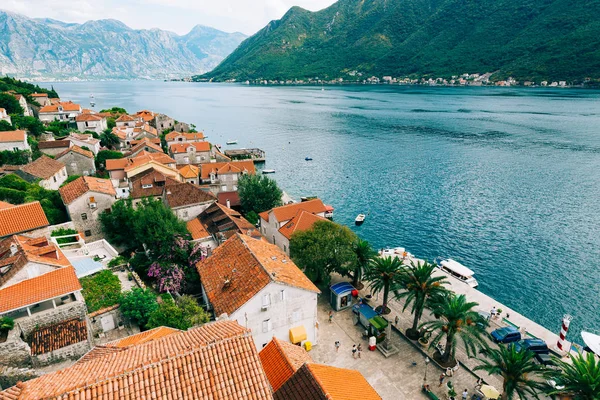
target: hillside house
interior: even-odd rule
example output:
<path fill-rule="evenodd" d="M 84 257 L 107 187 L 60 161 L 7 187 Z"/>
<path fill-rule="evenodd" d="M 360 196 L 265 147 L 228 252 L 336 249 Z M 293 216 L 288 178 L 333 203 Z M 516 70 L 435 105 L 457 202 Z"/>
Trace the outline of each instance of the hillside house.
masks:
<path fill-rule="evenodd" d="M 66 166 L 61 162 L 50 158 L 44 155 L 32 162 L 22 167 L 18 170 L 14 172 L 28 182 L 34 182 L 39 180 L 38 184 L 45 189 L 53 190 L 57 190 L 67 178 L 67 173 Z"/>
<path fill-rule="evenodd" d="M 52 105 L 48 94 L 46 93 L 34 93 L 30 95 L 41 107 L 48 105 Z"/>
<path fill-rule="evenodd" d="M 39 201 L 16 205 L 11 204 L 6 202 L 0 201 L 0 239 L 17 234 L 26 234 L 30 237 L 37 237 L 46 235 L 49 223 L 44 211 Z"/>
<path fill-rule="evenodd" d="M 249 160 L 242 161 L 236 161 L 209 163 L 200 165 L 201 171 L 201 178 L 203 183 L 209 183 L 211 192 L 216 195 L 221 192 L 237 192 L 237 183 L 240 177 L 244 174 L 255 174 L 256 170 L 253 161 Z"/>
<path fill-rule="evenodd" d="M 185 164 L 193 164 L 210 163 L 213 157 L 212 146 L 209 142 L 190 142 L 186 143 L 174 143 L 169 146 L 169 155 L 174 158 L 178 165 Z"/>
<path fill-rule="evenodd" d="M 123 128 L 127 127 L 134 128 L 137 122 L 141 122 L 141 118 L 132 116 L 130 115 L 124 114 L 115 120 L 116 126 L 118 128 Z"/>
<path fill-rule="evenodd" d="M 71 132 L 69 136 L 65 139 L 71 141 L 72 145 L 76 145 L 80 147 L 86 147 L 96 156 L 100 150 L 100 140 L 95 138 L 90 134 L 82 134 Z"/>
<path fill-rule="evenodd" d="M 178 170 L 183 179 L 183 181 L 188 183 L 195 184 L 199 184 L 200 182 L 199 178 L 200 172 L 200 168 L 190 164 L 188 164 L 178 168 Z"/>
<path fill-rule="evenodd" d="M 38 113 L 40 121 L 48 123 L 54 121 L 67 121 L 73 123 L 75 123 L 77 117 L 82 113 L 82 109 L 80 105 L 70 101 L 68 102 L 58 102 L 57 104 L 45 105 L 41 107 Z"/>
<path fill-rule="evenodd" d="M 173 131 L 165 135 L 165 140 L 168 146 L 178 143 L 188 143 L 201 142 L 205 140 L 204 134 L 201 132 L 194 133 L 178 132 Z"/>
<path fill-rule="evenodd" d="M 77 129 L 81 132 L 92 131 L 100 134 L 108 128 L 106 118 L 97 114 L 86 113 L 77 116 L 76 119 Z"/>
<path fill-rule="evenodd" d="M 0 108 L 0 121 L 4 121 L 12 125 L 12 121 L 10 115 L 8 115 L 6 109 L 2 108 Z"/>
<path fill-rule="evenodd" d="M 39 141 L 38 146 L 39 150 L 43 153 L 50 156 L 55 156 L 61 153 L 72 146 L 72 143 L 68 140 L 47 140 L 45 141 Z"/>
<path fill-rule="evenodd" d="M 178 218 L 184 221 L 189 221 L 195 218 L 217 200 L 215 196 L 210 193 L 203 190 L 198 186 L 188 183 L 178 183 L 174 185 L 165 186 L 162 196 L 164 204 L 172 210 Z"/>
<path fill-rule="evenodd" d="M 82 175 L 86 176 L 91 175 L 95 175 L 96 171 L 94 154 L 90 151 L 84 149 L 76 145 L 74 145 L 55 156 L 55 160 L 62 162 L 66 167 L 68 176 L 77 175 Z"/>
<path fill-rule="evenodd" d="M 159 113 L 155 115 L 154 123 L 153 124 L 156 128 L 160 136 L 165 130 L 173 129 L 175 124 L 175 120 L 167 115 Z"/>
<path fill-rule="evenodd" d="M 32 151 L 27 140 L 27 133 L 23 130 L 15 130 L 13 131 L 0 131 L 0 151 L 8 150 L 11 151 L 25 151 Z"/>

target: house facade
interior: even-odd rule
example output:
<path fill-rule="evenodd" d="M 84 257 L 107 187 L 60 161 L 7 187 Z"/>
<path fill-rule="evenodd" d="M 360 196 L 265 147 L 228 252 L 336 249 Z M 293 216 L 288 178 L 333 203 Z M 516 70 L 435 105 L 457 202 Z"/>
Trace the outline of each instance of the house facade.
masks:
<path fill-rule="evenodd" d="M 216 195 L 221 192 L 237 192 L 238 186 L 238 181 L 241 176 L 245 174 L 255 174 L 256 170 L 253 161 L 249 160 L 250 161 L 242 161 L 217 162 L 200 165 L 202 182 L 210 185 L 211 192 Z"/>
<path fill-rule="evenodd" d="M 155 115 L 154 124 L 154 125 L 158 131 L 159 134 L 161 134 L 166 130 L 173 129 L 175 124 L 175 120 L 167 115 L 159 113 Z"/>
<path fill-rule="evenodd" d="M 39 150 L 43 153 L 50 156 L 55 156 L 61 153 L 72 146 L 72 143 L 68 140 L 47 140 L 45 141 L 39 141 L 38 146 Z"/>
<path fill-rule="evenodd" d="M 189 142 L 187 143 L 174 143 L 169 146 L 169 155 L 176 160 L 177 165 L 186 164 L 194 164 L 209 163 L 213 157 L 212 154 L 212 145 L 208 142 Z"/>
<path fill-rule="evenodd" d="M 200 174 L 200 168 L 190 164 L 188 164 L 178 169 L 178 170 L 183 179 L 184 182 L 194 184 L 199 184 L 200 182 L 199 178 Z"/>
<path fill-rule="evenodd" d="M 103 235 L 99 218 L 100 214 L 106 210 L 111 208 L 116 200 L 116 192 L 109 180 L 86 176 L 83 176 L 67 184 L 59 189 L 60 194 L 67 209 L 68 215 L 73 222 L 77 230 L 84 233 L 87 242 L 101 239 Z"/>
<path fill-rule="evenodd" d="M 54 158 L 66 165 L 68 176 L 77 175 L 89 176 L 90 175 L 95 175 L 96 171 L 94 154 L 90 151 L 84 149 L 74 144 L 73 146 L 59 154 Z"/>
<path fill-rule="evenodd" d="M 174 185 L 166 186 L 163 191 L 162 198 L 165 205 L 170 208 L 177 217 L 182 220 L 187 222 L 195 218 L 217 200 L 215 196 L 203 190 L 197 186 L 189 183 L 178 183 Z"/>
<path fill-rule="evenodd" d="M 0 151 L 6 150 L 13 151 L 19 150 L 20 151 L 26 150 L 29 151 L 31 150 L 27 140 L 27 133 L 23 130 L 16 130 L 12 131 L 8 131 L 0 132 Z"/>
<path fill-rule="evenodd" d="M 241 234 L 236 234 L 216 249 L 211 256 L 196 265 L 201 278 L 204 298 L 219 319 L 234 320 L 250 329 L 257 349 L 262 349 L 273 337 L 290 342 L 290 333 L 293 333 L 297 344 L 304 344 L 307 340 L 313 344 L 318 343 L 317 300 L 320 291 L 303 273 L 279 248 L 264 241 Z"/>
<path fill-rule="evenodd" d="M 319 215 L 313 214 L 307 211 L 300 210 L 293 218 L 282 226 L 278 231 L 274 233 L 275 239 L 274 243 L 289 256 L 290 252 L 290 240 L 293 234 L 311 229 L 316 222 L 321 221 L 332 223 L 334 223 Z"/>
<path fill-rule="evenodd" d="M 80 134 L 72 132 L 67 139 L 73 144 L 71 145 L 76 145 L 80 147 L 86 147 L 96 156 L 100 150 L 100 140 L 95 138 L 90 134 Z"/>
<path fill-rule="evenodd" d="M 130 127 L 133 128 L 135 127 L 136 123 L 141 121 L 141 119 L 137 117 L 134 117 L 130 115 L 124 114 L 115 120 L 116 126 L 118 128 Z"/>
<path fill-rule="evenodd" d="M 81 132 L 92 131 L 100 134 L 107 129 L 107 119 L 104 117 L 97 114 L 86 113 L 76 116 L 77 129 Z"/>
<path fill-rule="evenodd" d="M 0 108 L 0 121 L 4 121 L 10 124 L 12 124 L 11 118 L 7 113 L 6 109 L 2 108 Z"/>
<path fill-rule="evenodd" d="M 45 106 L 41 107 L 38 113 L 40 121 L 48 123 L 54 121 L 66 121 L 74 123 L 77 117 L 82 113 L 82 109 L 80 105 L 69 101 L 70 102 L 59 102 L 55 104 L 43 105 Z"/>
<path fill-rule="evenodd" d="M 61 162 L 50 158 L 46 156 L 41 156 L 40 158 L 22 167 L 18 170 L 14 172 L 24 179 L 30 182 L 38 180 L 41 187 L 51 190 L 57 190 L 67 178 L 67 173 L 66 166 Z"/>
<path fill-rule="evenodd" d="M 205 140 L 204 134 L 201 132 L 192 133 L 184 132 L 179 132 L 175 131 L 169 133 L 165 136 L 165 140 L 168 146 L 179 143 L 185 143 L 200 142 Z"/>

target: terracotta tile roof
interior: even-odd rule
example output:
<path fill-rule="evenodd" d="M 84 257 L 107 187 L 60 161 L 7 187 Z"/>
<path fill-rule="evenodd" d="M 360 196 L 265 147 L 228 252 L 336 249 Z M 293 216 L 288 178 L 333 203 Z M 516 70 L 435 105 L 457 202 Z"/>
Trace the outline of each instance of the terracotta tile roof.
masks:
<path fill-rule="evenodd" d="M 71 319 L 59 323 L 35 330 L 29 335 L 29 343 L 32 355 L 38 355 L 47 353 L 88 339 L 87 324 L 85 320 Z"/>
<path fill-rule="evenodd" d="M 59 148 L 62 147 L 70 147 L 72 143 L 68 140 L 53 140 L 51 141 L 42 141 L 38 143 L 38 147 L 41 149 Z"/>
<path fill-rule="evenodd" d="M 39 113 L 57 113 L 58 111 L 59 106 L 63 106 L 62 107 L 65 112 L 80 112 L 81 108 L 80 104 L 73 103 L 70 101 L 68 102 L 58 102 L 57 104 L 47 105 L 41 108 L 40 107 Z"/>
<path fill-rule="evenodd" d="M 188 206 L 190 205 L 214 201 L 217 199 L 209 192 L 203 190 L 197 186 L 190 183 L 178 183 L 180 184 L 168 186 L 166 189 L 166 195 L 165 197 L 168 207 L 173 208 Z"/>
<path fill-rule="evenodd" d="M 130 151 L 130 153 L 135 153 L 139 151 L 144 150 L 148 151 L 150 149 L 163 154 L 163 150 L 160 146 L 160 139 L 158 139 L 159 143 L 158 145 L 152 142 L 151 139 L 145 138 L 142 139 L 138 141 L 132 141 L 131 145 L 133 146 Z M 135 144 L 133 142 L 137 142 L 139 143 Z"/>
<path fill-rule="evenodd" d="M 260 351 L 259 354 L 263 368 L 274 392 L 278 390 L 304 363 L 313 362 L 312 358 L 304 348 L 288 342 L 285 342 L 273 337 L 272 341 Z"/>
<path fill-rule="evenodd" d="M 326 211 L 326 207 L 320 199 L 314 199 L 308 201 L 281 206 L 261 213 L 258 215 L 265 221 L 269 222 L 269 215 L 272 213 L 279 223 L 291 220 L 300 210 L 304 210 L 313 214 L 323 213 Z"/>
<path fill-rule="evenodd" d="M 238 191 L 232 191 L 230 192 L 221 192 L 217 193 L 217 199 L 218 203 L 224 205 L 224 206 L 228 206 L 228 200 L 229 202 L 229 207 L 236 207 L 241 205 L 241 202 Z"/>
<path fill-rule="evenodd" d="M 132 346 L 116 352 L 107 352 L 102 356 L 79 362 L 68 368 L 24 382 L 19 389 L 7 389 L 18 395 L 20 400 L 47 398 L 94 399 L 199 399 L 246 400 L 272 399 L 272 393 L 261 365 L 250 332 L 233 321 L 220 321 L 182 332 L 173 334 L 148 342 Z"/>
<path fill-rule="evenodd" d="M 181 136 L 185 137 L 188 142 L 193 141 L 200 140 L 204 140 L 205 136 L 202 132 L 192 133 L 186 133 L 173 131 L 164 136 L 166 141 L 170 141 L 174 140 L 178 137 Z"/>
<path fill-rule="evenodd" d="M 101 121 L 105 118 L 97 114 L 93 114 L 89 113 L 91 111 L 87 109 L 88 113 L 84 112 L 87 110 L 83 110 L 84 113 L 81 114 L 76 117 L 76 122 L 97 121 Z"/>
<path fill-rule="evenodd" d="M 39 201 L 34 201 L 34 202 L 17 205 L 8 204 L 8 206 L 0 207 L 0 237 L 3 237 L 19 233 L 26 232 L 43 227 L 48 226 L 49 222 Z"/>
<path fill-rule="evenodd" d="M 115 120 L 115 122 L 132 122 L 137 120 L 137 118 L 135 118 L 129 115 L 125 114 L 124 114 Z"/>
<path fill-rule="evenodd" d="M 213 170 L 216 173 L 228 164 L 237 168 L 241 171 L 246 171 L 250 174 L 255 174 L 256 169 L 252 160 L 245 160 L 241 161 L 235 161 L 221 162 L 201 164 L 201 176 L 203 180 L 210 179 L 210 174 Z"/>
<path fill-rule="evenodd" d="M 15 130 L 13 131 L 4 131 L 0 132 L 0 143 L 15 142 L 23 142 L 27 136 L 27 133 L 23 130 Z"/>
<path fill-rule="evenodd" d="M 119 158 L 121 159 L 107 159 L 105 168 L 107 171 L 118 170 L 122 170 L 126 167 L 128 163 L 128 159 L 124 158 Z"/>
<path fill-rule="evenodd" d="M 178 167 L 179 172 L 181 176 L 187 179 L 194 179 L 192 178 L 198 179 L 199 177 L 200 170 L 199 168 L 195 166 L 190 164 L 186 164 L 180 168 Z"/>
<path fill-rule="evenodd" d="M 238 212 L 223 205 L 218 203 L 214 203 L 201 213 L 197 218 L 205 229 L 212 235 L 216 236 L 223 241 L 238 233 L 247 234 L 253 236 L 254 232 L 258 237 L 260 234 L 255 226 L 249 222 Z"/>
<path fill-rule="evenodd" d="M 141 133 L 149 133 L 153 136 L 158 136 L 158 132 L 157 129 L 147 124 L 143 124 L 139 127 L 134 128 L 134 133 L 136 133 L 136 138 Z"/>
<path fill-rule="evenodd" d="M 355 370 L 345 369 L 320 364 L 306 363 L 294 373 L 295 374 L 276 391 L 274 396 L 276 400 L 315 400 L 319 399 L 328 400 L 379 400 L 382 398 L 367 381 L 361 373 Z"/>
<path fill-rule="evenodd" d="M 180 183 L 168 177 L 151 167 L 150 169 L 146 170 L 132 178 L 131 183 L 130 198 L 136 199 L 146 197 L 152 197 L 161 196 L 166 185 L 172 185 Z M 143 188 L 143 186 L 153 185 L 150 187 Z"/>
<path fill-rule="evenodd" d="M 56 161 L 57 160 L 59 159 L 70 152 L 74 152 L 88 158 L 94 159 L 94 153 L 90 151 L 84 149 L 79 146 L 75 145 L 73 145 L 73 146 L 63 151 L 55 156 Z"/>
<path fill-rule="evenodd" d="M 92 192 L 105 194 L 113 196 L 117 196 L 115 190 L 110 180 L 86 176 L 83 176 L 75 180 L 60 188 L 59 191 L 64 203 L 67 205 L 71 203 L 88 192 Z"/>
<path fill-rule="evenodd" d="M 147 137 L 137 140 L 132 140 L 131 143 L 132 146 L 135 146 L 143 142 L 147 142 L 160 146 L 161 144 L 161 139 L 159 138 L 148 138 Z M 161 150 L 162 152 L 162 147 Z"/>
<path fill-rule="evenodd" d="M 115 127 L 115 128 L 112 129 L 112 133 L 119 137 L 120 140 L 126 140 L 127 138 L 127 132 L 121 130 Z"/>
<path fill-rule="evenodd" d="M 47 179 L 58 173 L 61 169 L 65 168 L 65 164 L 61 162 L 48 157 L 43 154 L 41 157 L 34 161 L 22 167 L 21 170 L 37 178 L 43 179 Z"/>
<path fill-rule="evenodd" d="M 90 134 L 81 134 L 73 132 L 72 131 L 67 139 L 70 140 L 75 140 L 87 143 L 93 145 L 100 143 L 100 139 L 96 139 Z"/>
<path fill-rule="evenodd" d="M 195 218 L 187 222 L 186 225 L 188 231 L 191 235 L 192 239 L 195 240 L 211 237 L 211 235 L 202 224 L 199 219 Z"/>
<path fill-rule="evenodd" d="M 63 296 L 73 292 L 81 290 L 81 286 L 76 276 L 75 269 L 71 266 L 66 266 L 27 280 L 22 281 L 4 288 L 0 289 L 0 313 L 4 313 L 9 311 L 18 309 L 50 299 Z"/>
<path fill-rule="evenodd" d="M 155 118 L 155 113 L 152 112 L 147 110 L 141 110 L 136 113 L 136 116 L 142 118 L 143 121 L 148 122 L 149 122 Z"/>
<path fill-rule="evenodd" d="M 304 210 L 300 210 L 294 217 L 278 230 L 282 235 L 288 239 L 291 239 L 291 236 L 296 232 L 309 230 L 315 222 L 320 221 L 328 221 L 326 218 L 313 214 Z"/>
<path fill-rule="evenodd" d="M 230 314 L 236 311 L 271 282 L 275 282 L 319 293 L 321 292 L 288 257 L 277 246 L 238 233 L 216 248 L 211 256 L 196 265 L 209 300 L 218 316 L 224 313 Z"/>
<path fill-rule="evenodd" d="M 176 154 L 187 153 L 189 147 L 194 147 L 197 152 L 208 152 L 211 148 L 211 144 L 208 142 L 189 142 L 185 143 L 174 143 L 169 146 L 169 152 L 172 154 Z"/>
<path fill-rule="evenodd" d="M 136 157 L 128 159 L 129 161 L 125 168 L 126 172 L 145 164 L 149 163 L 153 161 L 166 165 L 167 164 L 175 164 L 175 160 L 174 160 L 165 153 L 152 153 L 141 151 Z"/>
<path fill-rule="evenodd" d="M 34 97 L 46 97 L 47 99 L 48 95 L 47 93 L 32 93 L 31 96 Z"/>
<path fill-rule="evenodd" d="M 14 207 L 14 205 L 10 203 L 4 201 L 0 201 L 0 210 L 8 208 Z M 3 222 L 1 224 L 0 222 L 0 226 L 2 226 Z M 1 233 L 0 236 L 2 236 Z"/>

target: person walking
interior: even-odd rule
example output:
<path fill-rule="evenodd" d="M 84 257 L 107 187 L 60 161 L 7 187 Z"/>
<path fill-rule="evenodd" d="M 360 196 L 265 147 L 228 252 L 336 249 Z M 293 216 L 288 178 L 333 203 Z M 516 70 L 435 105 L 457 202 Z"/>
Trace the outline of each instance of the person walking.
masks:
<path fill-rule="evenodd" d="M 441 387 L 445 379 L 446 375 L 443 373 L 442 372 L 439 378 L 439 387 Z"/>
<path fill-rule="evenodd" d="M 330 311 L 329 314 L 329 322 L 331 325 L 333 318 L 333 311 Z"/>
<path fill-rule="evenodd" d="M 336 352 L 338 352 L 340 347 L 341 346 L 340 341 L 335 341 L 335 344 Z"/>
<path fill-rule="evenodd" d="M 395 326 L 397 326 L 399 322 L 399 318 L 398 315 L 396 315 L 395 320 Z"/>
<path fill-rule="evenodd" d="M 355 360 L 356 358 L 357 348 L 356 344 L 354 344 L 352 350 L 352 355 Z"/>
<path fill-rule="evenodd" d="M 492 319 L 496 319 L 496 317 L 497 311 L 495 306 L 493 306 L 490 313 Z"/>
<path fill-rule="evenodd" d="M 468 398 L 468 390 L 465 388 L 462 394 L 462 398 L 463 400 L 467 400 Z"/>
<path fill-rule="evenodd" d="M 362 347 L 363 346 L 359 343 L 357 347 L 357 352 L 359 360 L 361 357 Z"/>

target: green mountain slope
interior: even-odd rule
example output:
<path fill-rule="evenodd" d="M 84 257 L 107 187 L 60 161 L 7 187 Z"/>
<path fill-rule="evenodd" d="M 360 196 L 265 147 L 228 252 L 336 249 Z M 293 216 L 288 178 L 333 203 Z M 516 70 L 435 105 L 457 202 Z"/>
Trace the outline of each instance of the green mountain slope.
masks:
<path fill-rule="evenodd" d="M 256 34 L 246 40 L 216 68 L 201 77 L 217 80 L 320 78 L 351 78 L 347 72 L 358 71 L 364 76 L 381 75 L 405 76 L 414 75 L 446 76 L 468 73 L 496 72 L 495 77 L 513 76 L 518 79 L 580 81 L 587 77 L 600 79 L 600 4 L 600 0 L 577 2 L 569 0 L 341 0 L 328 8 L 317 12 L 310 12 L 297 7 L 290 9 L 281 20 L 273 21 Z"/>

